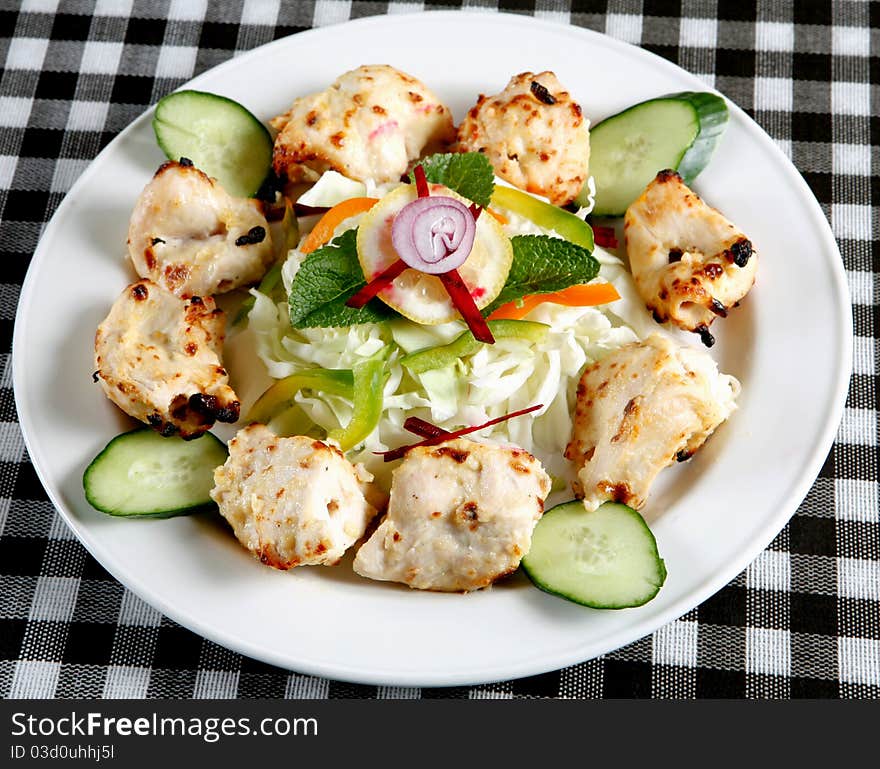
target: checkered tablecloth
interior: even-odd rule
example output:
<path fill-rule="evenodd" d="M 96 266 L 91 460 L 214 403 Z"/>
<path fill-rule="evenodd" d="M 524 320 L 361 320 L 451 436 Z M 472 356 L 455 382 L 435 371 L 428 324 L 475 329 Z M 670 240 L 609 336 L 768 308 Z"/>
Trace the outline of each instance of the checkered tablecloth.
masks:
<path fill-rule="evenodd" d="M 0 693 L 5 697 L 679 697 L 880 697 L 880 524 L 878 520 L 878 314 L 880 153 L 880 3 L 711 0 L 464 1 L 463 7 L 510 10 L 587 27 L 644 47 L 694 72 L 749 112 L 777 142 L 807 180 L 829 218 L 841 248 L 851 292 L 855 324 L 854 372 L 838 437 L 816 483 L 787 527 L 744 573 L 702 605 L 648 637 L 604 657 L 542 676 L 470 688 L 416 689 L 359 686 L 294 674 L 238 656 L 180 627 L 129 593 L 86 553 L 52 509 L 28 459 L 18 427 L 11 381 L 11 337 L 20 287 L 42 229 L 80 173 L 104 145 L 151 104 L 184 81 L 243 50 L 304 29 L 362 16 L 456 6 L 448 3 L 245 0 L 98 0 L 0 0 L 0 333 Z"/>

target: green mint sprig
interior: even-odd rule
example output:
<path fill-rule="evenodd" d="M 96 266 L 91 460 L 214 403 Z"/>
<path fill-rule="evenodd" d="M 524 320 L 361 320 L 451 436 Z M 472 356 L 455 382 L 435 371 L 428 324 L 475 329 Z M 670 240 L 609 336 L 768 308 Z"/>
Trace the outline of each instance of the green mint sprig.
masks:
<path fill-rule="evenodd" d="M 292 283 L 289 298 L 291 325 L 295 328 L 311 328 L 342 327 L 367 323 L 381 322 L 397 315 L 394 311 L 379 300 L 372 300 L 362 308 L 357 309 L 346 306 L 346 301 L 366 284 L 357 255 L 356 240 L 357 229 L 345 232 L 328 244 L 314 251 L 303 261 Z"/>
<path fill-rule="evenodd" d="M 513 250 L 513 261 L 505 284 L 497 298 L 482 312 L 486 316 L 503 305 L 529 295 L 560 291 L 573 285 L 586 283 L 595 278 L 599 271 L 599 263 L 588 250 L 569 241 L 544 235 L 522 235 L 511 238 Z"/>
<path fill-rule="evenodd" d="M 456 153 L 434 154 L 423 159 L 418 163 L 423 167 L 428 183 L 441 184 L 482 207 L 487 207 L 494 191 L 494 170 L 488 159 L 481 153 L 471 152 L 469 153 Z M 414 182 L 412 174 L 409 181 Z"/>

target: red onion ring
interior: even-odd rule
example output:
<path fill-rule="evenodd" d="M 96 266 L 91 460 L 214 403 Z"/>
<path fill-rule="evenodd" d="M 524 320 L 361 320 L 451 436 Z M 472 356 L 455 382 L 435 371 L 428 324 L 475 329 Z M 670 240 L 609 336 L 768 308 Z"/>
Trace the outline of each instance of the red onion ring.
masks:
<path fill-rule="evenodd" d="M 392 243 L 399 257 L 410 267 L 429 274 L 438 275 L 456 269 L 464 263 L 473 248 L 476 230 L 476 221 L 468 208 L 456 199 L 445 196 L 418 197 L 405 206 L 396 216 L 392 225 Z"/>

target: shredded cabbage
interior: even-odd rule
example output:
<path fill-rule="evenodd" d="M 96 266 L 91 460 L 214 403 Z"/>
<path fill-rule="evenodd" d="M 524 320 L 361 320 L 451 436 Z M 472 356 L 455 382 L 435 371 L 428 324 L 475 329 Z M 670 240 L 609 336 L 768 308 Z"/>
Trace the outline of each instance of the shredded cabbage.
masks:
<path fill-rule="evenodd" d="M 420 440 L 401 426 L 408 416 L 417 416 L 450 430 L 467 425 L 477 424 L 538 403 L 545 404 L 535 414 L 501 423 L 481 433 L 478 439 L 516 445 L 534 454 L 558 483 L 570 481 L 574 475 L 563 455 L 571 434 L 577 384 L 585 367 L 620 346 L 649 334 L 654 323 L 638 297 L 631 278 L 619 259 L 598 246 L 593 253 L 600 263 L 599 278 L 614 283 L 622 299 L 601 307 L 568 307 L 549 303 L 539 304 L 525 318 L 547 324 L 552 329 L 540 344 L 514 339 L 499 340 L 447 367 L 413 375 L 399 363 L 402 356 L 416 350 L 449 343 L 467 328 L 460 320 L 436 326 L 423 326 L 402 318 L 380 324 L 366 324 L 347 328 L 295 329 L 290 327 L 287 301 L 277 301 L 252 288 L 255 303 L 249 315 L 249 327 L 256 339 L 256 351 L 272 378 L 281 378 L 306 368 L 346 369 L 384 347 L 391 349 L 388 358 L 389 377 L 384 387 L 384 408 L 378 429 L 348 455 L 355 462 L 362 462 L 387 491 L 392 466 L 375 453 Z M 342 427 L 352 416 L 352 403 L 340 397 L 312 392 L 298 394 L 295 402 L 306 418 L 327 432 Z M 291 251 L 281 273 L 286 294 L 305 256 L 296 249 Z M 509 236 L 528 233 L 555 235 L 515 216 L 505 228 Z M 283 421 L 271 426 L 284 429 Z M 357 224 L 349 220 L 344 227 Z"/>
<path fill-rule="evenodd" d="M 323 173 L 317 182 L 297 199 L 297 203 L 312 207 L 331 207 L 351 198 L 366 196 L 366 185 L 362 182 L 350 179 L 335 171 L 330 170 Z"/>

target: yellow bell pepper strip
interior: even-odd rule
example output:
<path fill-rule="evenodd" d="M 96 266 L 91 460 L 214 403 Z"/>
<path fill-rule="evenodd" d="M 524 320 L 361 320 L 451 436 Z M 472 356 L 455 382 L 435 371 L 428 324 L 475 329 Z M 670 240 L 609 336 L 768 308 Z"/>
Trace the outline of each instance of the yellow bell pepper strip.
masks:
<path fill-rule="evenodd" d="M 472 331 L 465 331 L 450 343 L 413 352 L 401 358 L 400 363 L 412 373 L 417 374 L 451 365 L 460 359 L 476 352 L 482 347 L 483 343 L 476 339 Z M 489 321 L 488 325 L 495 339 L 520 339 L 537 344 L 545 339 L 550 327 L 545 324 L 518 320 Z"/>
<path fill-rule="evenodd" d="M 303 253 L 308 254 L 316 250 L 331 240 L 334 232 L 341 223 L 347 219 L 369 210 L 379 201 L 375 198 L 360 197 L 346 200 L 329 209 L 317 223 L 306 238 L 300 250 Z"/>
<path fill-rule="evenodd" d="M 594 247 L 593 231 L 589 224 L 568 211 L 537 199 L 522 191 L 506 186 L 496 185 L 491 199 L 494 207 L 505 209 L 528 219 L 544 229 L 554 231 L 564 238 L 591 251 Z"/>
<path fill-rule="evenodd" d="M 353 399 L 354 382 L 353 371 L 344 369 L 335 370 L 316 368 L 302 371 L 279 380 L 269 387 L 252 406 L 244 420 L 249 423 L 257 422 L 266 424 L 292 404 L 298 392 L 308 389 Z"/>
<path fill-rule="evenodd" d="M 365 440 L 377 426 L 383 410 L 383 390 L 387 375 L 385 367 L 385 355 L 380 353 L 355 364 L 352 371 L 353 379 L 353 412 L 351 420 L 345 427 L 331 431 L 328 437 L 338 442 L 342 451 L 347 451 L 355 447 Z"/>
<path fill-rule="evenodd" d="M 528 295 L 517 301 L 513 301 L 503 305 L 489 315 L 490 326 L 493 321 L 509 320 L 519 320 L 540 304 L 547 302 L 569 306 L 595 306 L 615 301 L 621 298 L 612 283 L 598 283 L 596 284 L 576 284 L 557 292 Z"/>

